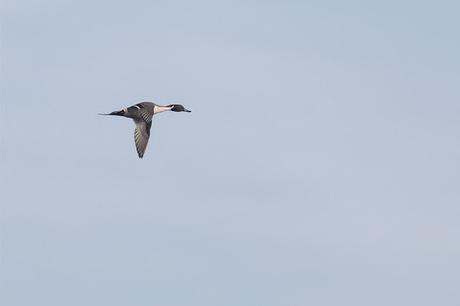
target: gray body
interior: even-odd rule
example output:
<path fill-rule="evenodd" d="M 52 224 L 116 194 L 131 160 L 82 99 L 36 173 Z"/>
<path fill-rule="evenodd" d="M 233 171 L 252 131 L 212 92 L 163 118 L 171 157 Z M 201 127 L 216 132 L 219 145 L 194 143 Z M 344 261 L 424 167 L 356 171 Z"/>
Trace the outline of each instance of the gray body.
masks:
<path fill-rule="evenodd" d="M 123 109 L 123 116 L 134 119 L 142 119 L 147 121 L 151 121 L 152 117 L 155 113 L 155 106 L 159 107 L 155 103 L 149 102 L 142 102 L 137 104 L 136 104 L 127 108 Z"/>

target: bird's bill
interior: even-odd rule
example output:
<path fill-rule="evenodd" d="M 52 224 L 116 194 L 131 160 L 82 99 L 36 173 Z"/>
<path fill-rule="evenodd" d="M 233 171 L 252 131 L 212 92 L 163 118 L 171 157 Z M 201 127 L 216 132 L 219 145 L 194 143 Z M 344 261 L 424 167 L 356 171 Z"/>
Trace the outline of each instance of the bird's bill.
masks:
<path fill-rule="evenodd" d="M 192 112 L 189 110 L 184 108 L 184 111 L 187 112 Z"/>

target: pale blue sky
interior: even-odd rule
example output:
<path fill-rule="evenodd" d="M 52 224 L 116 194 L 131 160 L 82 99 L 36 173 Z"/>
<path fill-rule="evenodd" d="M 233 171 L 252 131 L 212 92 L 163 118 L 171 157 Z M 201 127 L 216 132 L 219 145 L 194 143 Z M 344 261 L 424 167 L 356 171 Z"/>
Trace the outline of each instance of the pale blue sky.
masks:
<path fill-rule="evenodd" d="M 22 1 L 2 0 L 0 9 L 1 97 L 1 232 L 0 304 L 11 306 L 127 306 L 237 306 L 407 306 L 460 305 L 460 172 L 459 5 L 456 1 L 225 1 Z M 193 113 L 164 113 L 154 119 L 151 140 L 144 159 L 139 161 L 133 145 L 133 123 L 123 118 L 100 117 L 95 114 L 115 110 L 143 100 L 152 100 L 164 105 L 180 101 Z"/>

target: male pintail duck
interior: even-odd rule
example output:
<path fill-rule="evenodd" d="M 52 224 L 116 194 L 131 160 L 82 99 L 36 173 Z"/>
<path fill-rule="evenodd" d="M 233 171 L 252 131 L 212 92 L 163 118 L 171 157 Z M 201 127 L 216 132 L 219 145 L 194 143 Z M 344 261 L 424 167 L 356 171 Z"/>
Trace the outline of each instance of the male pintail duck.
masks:
<path fill-rule="evenodd" d="M 150 135 L 150 131 L 152 123 L 152 119 L 153 115 L 166 111 L 183 112 L 192 112 L 186 109 L 183 105 L 177 104 L 172 104 L 165 106 L 158 105 L 154 103 L 150 102 L 142 102 L 123 109 L 124 110 L 116 111 L 106 114 L 99 114 L 102 115 L 110 115 L 121 116 L 133 119 L 136 126 L 134 134 L 135 143 L 137 151 L 139 158 L 142 158 L 146 149 Z"/>

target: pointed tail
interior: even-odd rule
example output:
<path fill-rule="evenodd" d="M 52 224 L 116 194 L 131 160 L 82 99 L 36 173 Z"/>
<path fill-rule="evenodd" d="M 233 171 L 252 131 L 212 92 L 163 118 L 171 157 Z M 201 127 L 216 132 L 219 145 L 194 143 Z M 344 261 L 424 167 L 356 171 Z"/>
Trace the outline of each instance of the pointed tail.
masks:
<path fill-rule="evenodd" d="M 100 113 L 97 115 L 113 115 L 120 116 L 124 116 L 124 110 L 120 110 L 122 111 L 116 111 L 109 113 L 106 114 Z"/>

